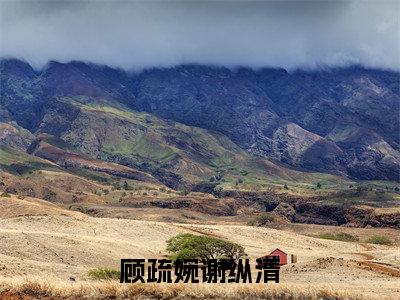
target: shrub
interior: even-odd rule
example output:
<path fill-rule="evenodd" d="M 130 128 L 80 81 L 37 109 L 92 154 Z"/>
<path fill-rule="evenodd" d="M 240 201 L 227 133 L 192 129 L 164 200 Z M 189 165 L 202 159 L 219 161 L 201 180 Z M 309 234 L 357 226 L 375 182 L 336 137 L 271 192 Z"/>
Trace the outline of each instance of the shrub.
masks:
<path fill-rule="evenodd" d="M 179 190 L 179 195 L 184 196 L 188 195 L 190 192 L 189 190 L 185 188 L 186 189 L 184 189 L 180 191 Z"/>
<path fill-rule="evenodd" d="M 123 189 L 125 190 L 129 190 L 130 188 L 127 182 L 128 181 L 124 181 L 123 185 Z"/>
<path fill-rule="evenodd" d="M 214 174 L 215 181 L 219 181 L 224 177 L 224 173 L 222 172 L 218 172 L 215 176 Z"/>
<path fill-rule="evenodd" d="M 284 186 L 284 189 L 288 190 L 289 189 L 286 183 Z"/>
<path fill-rule="evenodd" d="M 393 243 L 389 238 L 385 236 L 376 235 L 371 237 L 365 242 L 369 243 L 383 245 L 392 245 Z"/>
<path fill-rule="evenodd" d="M 213 195 L 218 198 L 221 198 L 222 196 L 223 188 L 219 186 L 216 186 L 213 190 Z"/>
<path fill-rule="evenodd" d="M 9 193 L 5 192 L 4 191 L 1 195 L 1 197 L 11 197 L 11 195 Z"/>
<path fill-rule="evenodd" d="M 319 234 L 319 238 L 331 240 L 344 241 L 349 242 L 358 241 L 359 239 L 357 236 L 342 232 L 338 232 L 336 233 L 323 233 Z"/>
<path fill-rule="evenodd" d="M 118 270 L 107 268 L 97 268 L 95 269 L 89 270 L 88 275 L 91 279 L 98 280 L 111 280 L 109 279 L 115 280 L 119 280 L 120 278 L 120 271 Z"/>
<path fill-rule="evenodd" d="M 167 241 L 167 251 L 170 253 L 171 259 L 175 260 L 180 259 L 220 259 L 224 258 L 227 259 L 237 259 L 247 255 L 241 245 L 227 241 L 212 237 L 195 235 L 187 233 L 182 234 L 178 234 Z"/>
<path fill-rule="evenodd" d="M 268 213 L 264 213 L 260 215 L 251 220 L 247 223 L 247 225 L 252 226 L 262 226 L 267 224 L 272 223 L 275 221 L 275 217 L 272 214 Z"/>

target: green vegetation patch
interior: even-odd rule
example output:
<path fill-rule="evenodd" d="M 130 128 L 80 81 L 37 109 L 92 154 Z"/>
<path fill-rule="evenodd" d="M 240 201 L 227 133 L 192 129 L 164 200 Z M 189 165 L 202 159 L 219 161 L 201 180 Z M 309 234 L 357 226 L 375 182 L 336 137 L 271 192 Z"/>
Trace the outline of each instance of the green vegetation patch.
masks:
<path fill-rule="evenodd" d="M 5 149 L 0 149 L 0 163 L 2 163 L 4 165 L 10 165 L 14 163 L 21 162 L 29 161 L 29 156 L 23 152 L 18 150 L 3 148 Z"/>
<path fill-rule="evenodd" d="M 142 136 L 133 147 L 133 153 L 140 156 L 148 158 L 152 160 L 159 161 L 171 161 L 176 157 L 177 153 L 171 148 L 162 144 L 153 137 L 148 135 L 142 135 Z"/>
<path fill-rule="evenodd" d="M 86 169 L 70 168 L 68 168 L 67 171 L 72 174 L 91 180 L 104 184 L 111 184 L 116 181 L 118 180 L 118 178 L 114 178 L 101 172 L 98 172 Z"/>
<path fill-rule="evenodd" d="M 375 235 L 366 240 L 367 244 L 368 243 L 383 245 L 393 245 L 393 244 L 392 240 L 385 236 Z"/>
<path fill-rule="evenodd" d="M 350 242 L 354 242 L 359 240 L 359 238 L 357 236 L 342 232 L 337 232 L 335 233 L 322 233 L 317 237 L 324 239 L 341 241 Z"/>
<path fill-rule="evenodd" d="M 16 175 L 23 175 L 32 172 L 36 170 L 49 170 L 58 171 L 59 169 L 58 167 L 52 164 L 48 163 L 44 160 L 27 154 L 21 151 L 10 149 L 0 149 L 0 168 L 9 173 Z"/>
<path fill-rule="evenodd" d="M 120 271 L 118 270 L 113 269 L 109 268 L 97 268 L 95 269 L 89 270 L 88 275 L 91 279 L 96 280 L 119 280 L 120 278 Z"/>

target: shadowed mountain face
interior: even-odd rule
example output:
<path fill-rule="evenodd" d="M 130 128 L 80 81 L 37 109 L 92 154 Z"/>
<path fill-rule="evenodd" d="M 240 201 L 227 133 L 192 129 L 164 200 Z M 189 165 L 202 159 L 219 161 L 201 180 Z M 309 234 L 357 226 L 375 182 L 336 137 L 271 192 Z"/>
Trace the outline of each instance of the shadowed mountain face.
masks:
<path fill-rule="evenodd" d="M 244 68 L 233 70 L 209 66 L 187 65 L 168 68 L 146 70 L 136 74 L 129 74 L 121 70 L 79 62 L 63 63 L 51 62 L 42 72 L 36 72 L 27 64 L 18 60 L 2 60 L 0 70 L 1 84 L 0 121 L 16 123 L 34 134 L 47 133 L 62 139 L 80 151 L 93 157 L 138 166 L 138 159 L 131 153 L 154 151 L 154 161 L 170 158 L 178 161 L 182 168 L 188 168 L 188 160 L 199 162 L 193 168 L 208 172 L 203 166 L 204 161 L 213 159 L 222 153 L 218 151 L 207 156 L 211 148 L 189 140 L 197 137 L 209 141 L 210 136 L 207 132 L 190 131 L 188 126 L 196 126 L 215 133 L 211 137 L 225 148 L 239 147 L 253 156 L 276 160 L 300 169 L 348 175 L 360 179 L 380 179 L 399 180 L 400 157 L 399 150 L 400 145 L 399 116 L 400 108 L 399 73 L 358 67 L 289 73 L 282 69 L 263 69 L 256 71 Z M 119 153 L 111 146 L 117 139 L 120 146 L 124 140 L 124 153 Z M 151 119 L 152 115 L 140 116 L 135 111 L 146 112 L 165 120 Z M 115 118 L 104 115 L 105 108 L 114 114 Z M 115 128 L 111 138 L 104 128 Z M 128 119 L 149 118 L 136 123 Z M 179 122 L 172 126 L 168 120 Z M 179 168 L 175 166 L 175 172 L 179 174 Z"/>

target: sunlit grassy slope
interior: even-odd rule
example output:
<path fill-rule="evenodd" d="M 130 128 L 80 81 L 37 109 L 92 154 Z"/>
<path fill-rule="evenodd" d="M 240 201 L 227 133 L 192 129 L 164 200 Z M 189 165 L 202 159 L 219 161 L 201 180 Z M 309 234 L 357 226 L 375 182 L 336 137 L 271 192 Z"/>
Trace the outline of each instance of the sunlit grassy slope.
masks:
<path fill-rule="evenodd" d="M 68 101 L 80 109 L 81 113 L 73 122 L 71 128 L 60 135 L 62 139 L 79 151 L 94 157 L 136 167 L 154 173 L 167 171 L 177 175 L 182 180 L 189 183 L 208 182 L 217 182 L 223 188 L 229 188 L 251 190 L 255 189 L 262 190 L 271 186 L 277 188 L 286 185 L 307 191 L 316 186 L 318 182 L 326 189 L 330 188 L 336 189 L 353 182 L 338 176 L 328 174 L 304 172 L 291 169 L 264 159 L 252 157 L 225 136 L 218 133 L 158 118 L 149 114 L 135 111 L 122 107 L 112 107 L 106 103 L 96 102 L 89 103 L 76 98 L 67 98 L 62 101 Z"/>
<path fill-rule="evenodd" d="M 178 188 L 188 184 L 205 183 L 212 183 L 223 189 L 262 191 L 271 188 L 294 194 L 318 194 L 351 188 L 360 185 L 371 185 L 375 188 L 394 188 L 396 184 L 389 182 L 356 182 L 344 177 L 323 173 L 294 170 L 284 165 L 251 156 L 225 136 L 219 133 L 162 119 L 146 113 L 134 111 L 122 106 L 113 106 L 106 102 L 89 100 L 84 97 L 75 97 L 61 99 L 79 110 L 79 114 L 66 129 L 60 129 L 58 137 L 48 136 L 46 141 L 54 146 L 95 158 L 133 167 L 152 174 L 168 185 Z M 58 168 L 45 161 L 30 157 L 24 153 L 3 149 L 0 155 L 0 164 L 6 171 L 15 172 L 21 164 L 23 173 L 33 169 Z M 102 181 L 102 174 L 81 170 L 68 170 L 90 178 Z M 57 128 L 58 124 L 55 120 L 40 128 L 42 133 Z M 24 160 L 16 165 L 16 160 Z"/>

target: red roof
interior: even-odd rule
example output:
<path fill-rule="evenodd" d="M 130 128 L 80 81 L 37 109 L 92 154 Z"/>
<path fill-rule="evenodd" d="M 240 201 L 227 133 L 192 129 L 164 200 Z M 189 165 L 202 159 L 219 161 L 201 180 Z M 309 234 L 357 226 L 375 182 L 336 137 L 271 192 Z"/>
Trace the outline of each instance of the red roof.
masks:
<path fill-rule="evenodd" d="M 267 257 L 270 256 L 274 256 L 271 254 L 274 254 L 274 252 L 279 252 L 287 256 L 288 255 L 287 253 L 283 251 L 278 248 L 277 248 L 271 252 L 270 253 L 263 256 L 261 258 Z"/>
<path fill-rule="evenodd" d="M 269 255 L 270 255 L 275 252 L 278 251 L 282 253 L 287 255 L 287 253 L 283 251 L 278 248 L 276 248 L 276 249 L 272 251 Z"/>

